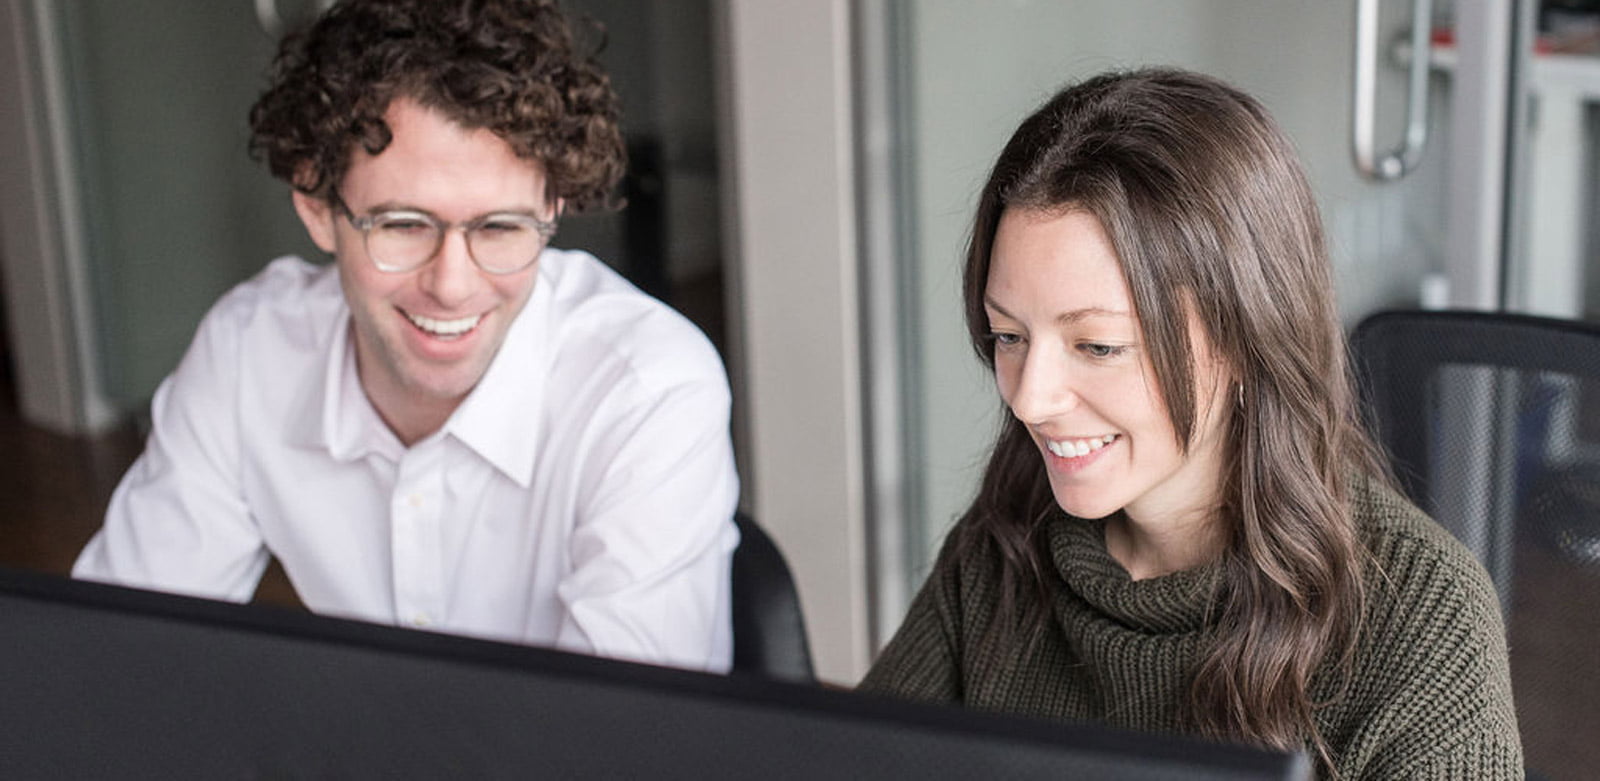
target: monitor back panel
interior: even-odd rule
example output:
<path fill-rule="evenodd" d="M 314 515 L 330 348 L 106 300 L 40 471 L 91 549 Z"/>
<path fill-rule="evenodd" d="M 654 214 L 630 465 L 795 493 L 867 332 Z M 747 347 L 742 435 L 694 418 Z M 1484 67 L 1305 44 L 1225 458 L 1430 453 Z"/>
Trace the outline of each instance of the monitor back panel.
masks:
<path fill-rule="evenodd" d="M 943 777 L 1178 779 L 1307 778 L 1303 759 L 1204 743 L 905 703 L 756 679 L 696 674 L 536 649 L 10 573 L 0 573 L 0 777 L 234 778 L 247 777 L 914 778 Z"/>

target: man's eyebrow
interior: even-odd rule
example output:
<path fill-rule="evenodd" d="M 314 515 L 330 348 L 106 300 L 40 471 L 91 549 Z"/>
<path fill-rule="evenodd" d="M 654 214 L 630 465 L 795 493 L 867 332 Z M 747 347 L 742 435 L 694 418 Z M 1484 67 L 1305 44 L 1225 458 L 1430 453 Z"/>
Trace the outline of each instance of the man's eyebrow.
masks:
<path fill-rule="evenodd" d="M 1057 315 L 1056 322 L 1061 325 L 1069 325 L 1093 317 L 1131 317 L 1130 313 L 1122 310 L 1109 309 L 1101 307 L 1086 307 L 1078 309 L 1070 310 Z M 994 310 L 1006 317 L 1014 320 L 1019 319 L 1003 307 L 992 298 L 986 295 L 984 299 L 985 306 Z"/>
<path fill-rule="evenodd" d="M 411 212 L 426 215 L 442 222 L 446 222 L 432 211 L 402 202 L 396 201 L 385 201 L 368 207 L 365 213 L 374 215 L 389 212 Z M 490 216 L 507 215 L 527 216 L 537 219 L 546 219 L 534 207 L 511 207 L 490 210 L 470 217 L 468 221 Z"/>

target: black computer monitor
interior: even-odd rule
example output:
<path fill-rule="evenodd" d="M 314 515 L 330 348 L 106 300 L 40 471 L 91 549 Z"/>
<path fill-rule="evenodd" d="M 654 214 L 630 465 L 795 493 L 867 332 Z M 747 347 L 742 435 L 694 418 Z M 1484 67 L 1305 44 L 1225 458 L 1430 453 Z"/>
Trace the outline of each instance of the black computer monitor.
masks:
<path fill-rule="evenodd" d="M 1309 779 L 1305 758 L 1182 739 L 902 702 L 751 677 L 707 675 L 512 645 L 0 570 L 0 778 L 339 778 L 354 777 L 671 778 L 956 778 Z"/>

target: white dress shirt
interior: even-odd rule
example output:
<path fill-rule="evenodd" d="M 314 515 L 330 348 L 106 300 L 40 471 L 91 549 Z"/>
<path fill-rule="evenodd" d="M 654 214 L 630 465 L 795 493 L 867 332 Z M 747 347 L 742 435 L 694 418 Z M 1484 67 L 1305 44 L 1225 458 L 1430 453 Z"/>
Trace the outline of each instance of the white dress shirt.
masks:
<path fill-rule="evenodd" d="M 350 318 L 335 268 L 282 257 L 220 299 L 202 323 L 185 357 L 154 394 L 150 440 L 113 495 L 103 526 L 76 561 L 74 577 L 239 601 L 251 598 L 271 553 L 277 556 L 306 606 L 321 613 L 711 671 L 727 671 L 731 661 L 728 563 L 738 535 L 731 518 L 739 491 L 729 437 L 729 389 L 717 352 L 693 325 L 583 252 L 547 250 L 541 258 L 535 290 L 479 383 L 439 431 L 406 449 L 372 408 L 357 377 Z"/>

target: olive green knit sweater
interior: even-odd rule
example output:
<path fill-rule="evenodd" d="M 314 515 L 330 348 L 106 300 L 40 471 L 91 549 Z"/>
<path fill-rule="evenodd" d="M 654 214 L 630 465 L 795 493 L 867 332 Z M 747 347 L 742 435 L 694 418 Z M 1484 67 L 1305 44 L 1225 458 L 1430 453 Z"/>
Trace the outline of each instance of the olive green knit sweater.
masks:
<path fill-rule="evenodd" d="M 1057 516 L 1046 532 L 1058 580 L 1048 630 L 1029 648 L 987 630 L 999 599 L 999 555 L 993 547 L 977 546 L 961 557 L 952 534 L 902 626 L 860 685 L 862 689 L 1008 712 L 1090 721 L 1137 729 L 1170 732 L 1181 730 L 1180 710 L 1204 632 L 1204 619 L 1219 569 L 1215 565 L 1134 582 L 1105 549 L 1103 523 Z M 1332 674 L 1318 674 L 1312 683 L 1315 701 L 1334 701 L 1317 712 L 1317 724 L 1344 779 L 1520 779 L 1524 775 L 1497 596 L 1484 570 L 1461 545 L 1409 503 L 1386 489 L 1358 491 L 1353 507 L 1366 541 L 1383 574 L 1372 577 L 1350 685 L 1340 698 Z"/>

